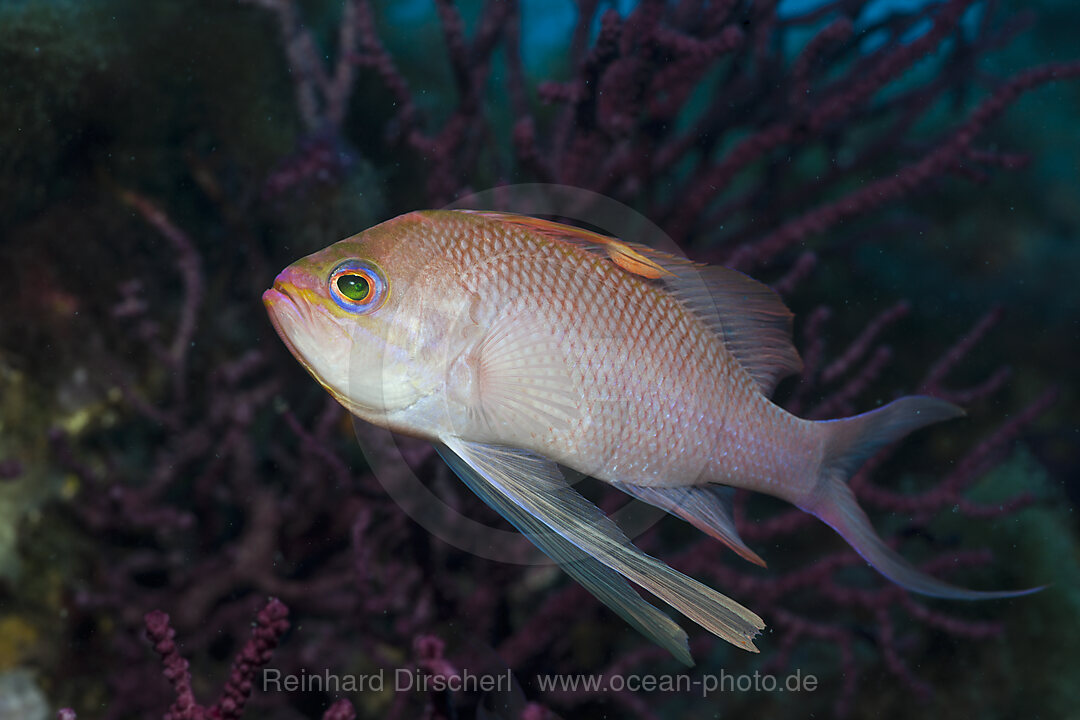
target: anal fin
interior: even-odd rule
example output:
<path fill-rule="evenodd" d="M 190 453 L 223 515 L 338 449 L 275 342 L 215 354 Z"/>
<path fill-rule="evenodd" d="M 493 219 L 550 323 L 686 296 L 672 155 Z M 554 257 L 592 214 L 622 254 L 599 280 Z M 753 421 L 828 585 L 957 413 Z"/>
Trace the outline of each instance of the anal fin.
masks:
<path fill-rule="evenodd" d="M 712 485 L 661 487 L 651 487 L 622 483 L 609 483 L 644 502 L 660 508 L 687 521 L 700 530 L 722 542 L 745 560 L 766 568 L 766 563 L 760 556 L 747 546 L 738 534 L 733 520 L 732 505 L 735 489 L 727 486 Z"/>

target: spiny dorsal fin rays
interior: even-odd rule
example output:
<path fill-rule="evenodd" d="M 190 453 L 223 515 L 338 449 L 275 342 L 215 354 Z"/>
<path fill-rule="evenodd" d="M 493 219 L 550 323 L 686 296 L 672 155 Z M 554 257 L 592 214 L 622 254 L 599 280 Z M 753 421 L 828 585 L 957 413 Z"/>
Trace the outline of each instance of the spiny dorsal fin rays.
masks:
<path fill-rule="evenodd" d="M 764 395 L 770 396 L 780 379 L 802 371 L 802 361 L 792 341 L 793 315 L 771 288 L 735 270 L 719 266 L 679 267 L 676 276 L 663 281 L 673 295 L 723 338 L 726 347 L 755 381 Z"/>
<path fill-rule="evenodd" d="M 689 648 L 687 635 L 672 619 L 642 598 L 622 576 L 593 558 L 584 556 L 577 547 L 552 530 L 509 499 L 453 452 L 441 444 L 436 444 L 437 451 L 454 471 L 482 500 L 510 522 L 531 541 L 597 598 L 649 639 L 668 650 L 679 661 L 689 666 L 694 664 Z"/>
<path fill-rule="evenodd" d="M 726 544 L 729 548 L 748 561 L 763 567 L 767 564 L 760 556 L 747 546 L 738 534 L 734 522 L 732 508 L 734 488 L 718 485 L 660 487 L 651 487 L 611 482 L 612 485 L 644 502 L 651 504 L 685 520 L 704 532 Z"/>
<path fill-rule="evenodd" d="M 760 617 L 734 601 L 635 548 L 618 527 L 594 505 L 566 484 L 555 463 L 519 449 L 470 442 L 455 438 L 443 438 L 443 442 L 483 479 L 525 511 L 578 548 L 586 556 L 590 556 L 646 589 L 716 635 L 748 651 L 758 652 L 751 639 L 765 626 Z"/>
<path fill-rule="evenodd" d="M 678 256 L 635 243 L 622 241 L 605 235 L 547 220 L 508 213 L 480 211 L 460 211 L 531 230 L 550 238 L 608 258 L 625 271 L 659 283 L 725 341 L 725 346 L 753 379 L 764 395 L 770 396 L 781 379 L 802 370 L 802 361 L 792 341 L 792 314 L 771 288 L 735 270 L 719 266 L 706 266 Z"/>

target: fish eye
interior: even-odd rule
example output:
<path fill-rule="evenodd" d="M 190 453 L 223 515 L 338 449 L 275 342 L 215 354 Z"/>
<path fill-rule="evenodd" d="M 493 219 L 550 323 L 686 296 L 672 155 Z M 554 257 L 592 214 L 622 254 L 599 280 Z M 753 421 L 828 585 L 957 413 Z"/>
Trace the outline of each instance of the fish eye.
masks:
<path fill-rule="evenodd" d="M 371 290 L 371 286 L 365 276 L 359 273 L 343 273 L 337 277 L 336 283 L 338 291 L 347 298 L 352 301 L 360 303 L 364 302 L 367 298 Z"/>
<path fill-rule="evenodd" d="M 388 284 L 377 265 L 371 262 L 355 260 L 346 260 L 333 269 L 328 280 L 330 294 L 338 305 L 347 311 L 359 313 L 369 313 L 381 306 L 387 293 Z"/>

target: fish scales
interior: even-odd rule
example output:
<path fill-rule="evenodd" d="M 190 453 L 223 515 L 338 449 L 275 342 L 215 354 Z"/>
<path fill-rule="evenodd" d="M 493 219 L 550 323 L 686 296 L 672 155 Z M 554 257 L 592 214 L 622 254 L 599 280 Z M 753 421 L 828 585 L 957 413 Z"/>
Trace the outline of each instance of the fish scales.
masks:
<path fill-rule="evenodd" d="M 715 333 L 681 303 L 659 287 L 582 248 L 515 227 L 504 227 L 465 215 L 432 237 L 430 253 L 441 247 L 457 270 L 461 291 L 473 293 L 489 311 L 481 320 L 492 325 L 500 314 L 531 321 L 553 329 L 555 338 L 564 346 L 578 402 L 575 419 L 546 438 L 522 437 L 511 438 L 578 471 L 606 480 L 652 485 L 682 485 L 711 480 L 745 487 L 759 481 L 782 487 L 791 471 L 815 472 L 821 445 L 813 424 L 798 419 L 766 401 Z M 761 438 L 785 438 L 786 448 L 773 441 L 765 453 Z"/>
<path fill-rule="evenodd" d="M 731 510 L 732 488 L 743 488 L 783 498 L 830 525 L 879 572 L 914 592 L 955 599 L 1011 597 L 1036 590 L 974 591 L 948 584 L 919 571 L 882 541 L 855 500 L 846 480 L 878 449 L 923 426 L 963 415 L 960 409 L 935 397 L 906 397 L 856 417 L 811 422 L 788 413 L 767 398 L 777 381 L 800 367 L 790 339 L 790 314 L 773 292 L 735 271 L 693 265 L 686 260 L 584 230 L 526 216 L 460 211 L 424 211 L 395 218 L 298 261 L 281 273 L 263 297 L 272 322 L 288 348 L 320 384 L 356 416 L 383 427 L 429 439 L 466 484 L 624 619 L 684 662 L 691 662 L 685 632 L 631 589 L 628 580 L 649 590 L 713 633 L 749 651 L 764 623 L 752 611 L 639 551 L 607 517 L 565 483 L 559 464 L 592 475 L 692 523 L 753 563 L 765 564 L 738 536 Z"/>

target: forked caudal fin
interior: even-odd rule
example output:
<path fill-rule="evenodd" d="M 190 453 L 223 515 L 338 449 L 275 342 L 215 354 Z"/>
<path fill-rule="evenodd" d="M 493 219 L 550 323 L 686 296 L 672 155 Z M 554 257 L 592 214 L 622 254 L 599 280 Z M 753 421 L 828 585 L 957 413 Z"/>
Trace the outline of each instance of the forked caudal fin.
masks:
<path fill-rule="evenodd" d="M 921 427 L 963 415 L 961 408 L 939 399 L 922 396 L 913 396 L 899 399 L 879 409 L 850 418 L 823 422 L 821 426 L 826 433 L 825 453 L 817 483 L 810 495 L 800 506 L 832 527 L 869 563 L 886 577 L 911 591 L 935 597 L 972 600 L 1013 597 L 1035 592 L 1042 588 L 1013 591 L 975 591 L 952 585 L 921 572 L 885 543 L 875 531 L 847 483 L 851 475 L 880 448 Z"/>

